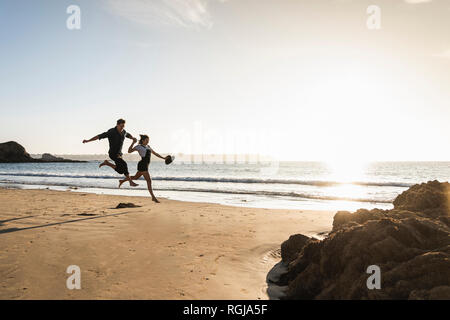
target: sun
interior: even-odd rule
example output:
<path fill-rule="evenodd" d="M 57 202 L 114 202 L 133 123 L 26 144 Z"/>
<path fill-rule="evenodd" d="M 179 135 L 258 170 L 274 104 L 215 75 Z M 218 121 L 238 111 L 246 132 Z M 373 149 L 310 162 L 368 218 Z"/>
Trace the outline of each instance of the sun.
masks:
<path fill-rule="evenodd" d="M 327 162 L 327 166 L 330 171 L 330 180 L 333 181 L 343 183 L 349 183 L 356 182 L 364 180 L 364 176 L 367 169 L 368 165 L 367 161 L 362 160 L 358 159 L 346 158 L 337 158 Z"/>

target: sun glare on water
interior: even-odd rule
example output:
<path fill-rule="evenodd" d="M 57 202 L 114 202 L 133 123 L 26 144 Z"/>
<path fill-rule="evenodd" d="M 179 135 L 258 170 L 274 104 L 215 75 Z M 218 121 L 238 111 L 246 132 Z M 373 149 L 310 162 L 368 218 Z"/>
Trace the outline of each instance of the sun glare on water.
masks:
<path fill-rule="evenodd" d="M 350 199 L 365 199 L 367 194 L 367 189 L 360 185 L 351 184 L 354 182 L 359 182 L 364 181 L 364 178 L 368 163 L 364 161 L 357 161 L 349 159 L 340 159 L 326 163 L 330 171 L 329 181 L 337 182 L 341 184 L 330 187 L 333 191 L 333 193 L 336 197 Z"/>

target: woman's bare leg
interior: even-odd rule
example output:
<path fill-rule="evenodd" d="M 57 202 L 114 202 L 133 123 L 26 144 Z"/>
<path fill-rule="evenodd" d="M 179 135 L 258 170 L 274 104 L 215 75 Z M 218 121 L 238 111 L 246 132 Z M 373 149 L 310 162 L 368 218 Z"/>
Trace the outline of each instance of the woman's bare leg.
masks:
<path fill-rule="evenodd" d="M 152 198 L 152 202 L 153 201 L 157 203 L 161 203 L 160 202 L 155 196 L 152 189 L 152 183 L 151 178 L 148 172 L 143 172 L 143 175 L 147 182 L 148 189 Z"/>
<path fill-rule="evenodd" d="M 142 172 L 138 172 L 133 176 L 129 177 L 129 179 L 123 179 L 119 180 L 119 189 L 123 183 L 127 181 L 130 181 L 130 185 L 132 181 L 133 180 L 137 180 L 141 177 L 143 173 Z"/>

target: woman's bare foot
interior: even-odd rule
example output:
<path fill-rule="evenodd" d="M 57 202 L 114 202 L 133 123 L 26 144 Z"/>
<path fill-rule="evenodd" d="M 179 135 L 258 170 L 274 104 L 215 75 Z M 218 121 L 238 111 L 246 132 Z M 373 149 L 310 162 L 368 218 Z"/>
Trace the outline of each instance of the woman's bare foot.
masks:
<path fill-rule="evenodd" d="M 135 187 L 140 185 L 138 184 L 137 184 L 132 181 L 130 181 L 130 186 Z"/>
<path fill-rule="evenodd" d="M 108 162 L 106 159 L 104 162 L 99 165 L 99 169 L 100 168 L 108 164 Z"/>
<path fill-rule="evenodd" d="M 156 197 L 153 197 L 152 200 L 153 201 L 157 203 L 161 203 L 160 202 Z"/>

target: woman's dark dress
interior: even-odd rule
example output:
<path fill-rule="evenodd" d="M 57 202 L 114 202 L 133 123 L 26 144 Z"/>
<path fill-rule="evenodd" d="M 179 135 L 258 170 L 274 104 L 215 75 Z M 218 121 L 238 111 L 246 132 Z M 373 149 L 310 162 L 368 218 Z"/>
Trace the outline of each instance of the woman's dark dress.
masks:
<path fill-rule="evenodd" d="M 141 161 L 139 161 L 137 168 L 138 171 L 148 171 L 148 169 L 150 161 L 151 154 L 151 150 L 147 149 L 146 152 L 145 157 L 140 157 L 142 158 Z"/>

